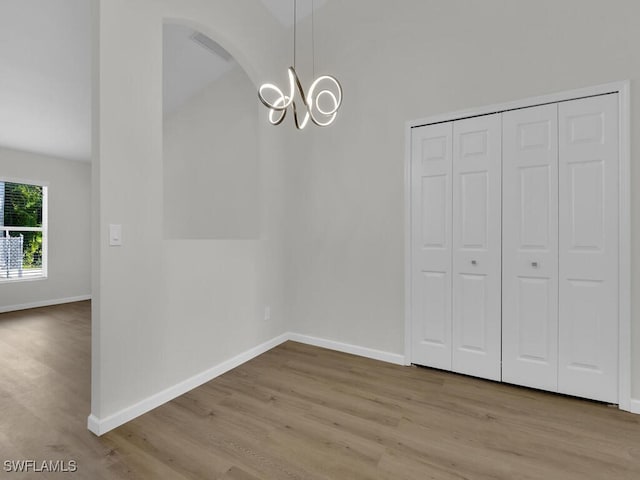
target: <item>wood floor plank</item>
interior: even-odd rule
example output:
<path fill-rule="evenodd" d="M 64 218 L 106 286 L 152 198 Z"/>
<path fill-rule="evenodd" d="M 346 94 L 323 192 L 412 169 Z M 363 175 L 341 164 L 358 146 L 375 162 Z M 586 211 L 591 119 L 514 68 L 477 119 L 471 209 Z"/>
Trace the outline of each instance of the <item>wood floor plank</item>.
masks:
<path fill-rule="evenodd" d="M 260 478 L 256 477 L 241 469 L 234 466 L 229 469 L 224 475 L 218 478 L 218 480 L 260 480 Z"/>
<path fill-rule="evenodd" d="M 399 366 L 291 342 L 285 343 L 210 382 L 98 438 L 85 429 L 90 406 L 90 303 L 78 303 L 0 315 L 0 452 L 3 460 L 77 460 L 80 479 L 343 480 L 385 479 L 394 480 L 482 480 L 637 480 L 640 476 L 640 418 L 599 403 L 424 368 Z M 38 478 L 61 478 L 60 474 L 39 474 Z M 31 478 L 17 474 L 9 478 Z"/>

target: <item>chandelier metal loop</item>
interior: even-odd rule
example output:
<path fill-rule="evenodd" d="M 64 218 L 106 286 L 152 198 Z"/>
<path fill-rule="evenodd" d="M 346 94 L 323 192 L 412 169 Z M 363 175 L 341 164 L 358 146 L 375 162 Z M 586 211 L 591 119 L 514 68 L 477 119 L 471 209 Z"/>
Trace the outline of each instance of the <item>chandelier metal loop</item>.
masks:
<path fill-rule="evenodd" d="M 286 93 L 273 83 L 262 84 L 258 90 L 258 96 L 260 100 L 269 110 L 269 122 L 273 125 L 280 125 L 286 117 L 287 110 L 291 107 L 293 111 L 294 121 L 296 128 L 301 130 L 306 126 L 309 120 L 317 126 L 324 127 L 332 124 L 342 103 L 343 94 L 341 85 L 335 77 L 328 75 L 321 75 L 313 81 L 306 96 L 295 69 L 296 49 L 297 0 L 293 0 L 293 67 L 288 68 L 289 91 Z M 311 0 L 311 26 L 312 46 L 313 76 L 315 76 L 315 65 L 314 4 Z M 304 115 L 300 122 L 297 105 L 295 100 L 296 90 L 304 107 Z"/>
<path fill-rule="evenodd" d="M 296 128 L 303 129 L 310 119 L 315 125 L 322 127 L 330 125 L 335 119 L 342 102 L 342 88 L 339 82 L 335 77 L 328 75 L 323 75 L 317 78 L 311 85 L 306 96 L 294 67 L 289 67 L 288 71 L 289 81 L 289 89 L 288 93 L 283 92 L 278 86 L 267 82 L 259 88 L 258 95 L 260 100 L 269 110 L 269 122 L 273 125 L 279 125 L 284 120 L 287 110 L 292 106 Z M 295 98 L 296 90 L 305 109 L 304 115 L 300 122 Z M 321 97 L 328 106 L 320 106 Z"/>

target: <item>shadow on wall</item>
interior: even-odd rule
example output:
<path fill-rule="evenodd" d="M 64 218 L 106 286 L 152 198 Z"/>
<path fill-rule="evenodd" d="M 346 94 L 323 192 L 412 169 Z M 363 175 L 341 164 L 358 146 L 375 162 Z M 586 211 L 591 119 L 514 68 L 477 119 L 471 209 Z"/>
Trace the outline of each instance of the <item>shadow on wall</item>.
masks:
<path fill-rule="evenodd" d="M 165 24 L 163 34 L 163 85 L 164 141 L 163 163 L 164 175 L 164 239 L 257 239 L 260 234 L 258 136 L 258 105 L 254 86 L 245 72 L 229 53 L 208 37 L 186 26 L 175 24 Z"/>

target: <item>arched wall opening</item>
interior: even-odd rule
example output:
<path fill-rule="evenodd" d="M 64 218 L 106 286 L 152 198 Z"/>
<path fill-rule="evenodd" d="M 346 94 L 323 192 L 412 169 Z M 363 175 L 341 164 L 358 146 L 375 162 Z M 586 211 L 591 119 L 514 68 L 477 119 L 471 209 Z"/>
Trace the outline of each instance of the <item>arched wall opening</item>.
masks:
<path fill-rule="evenodd" d="M 260 182 L 258 110 L 254 85 L 242 66 L 224 47 L 207 35 L 188 24 L 164 21 L 163 30 L 163 221 L 163 234 L 165 239 L 254 239 L 260 236 Z"/>

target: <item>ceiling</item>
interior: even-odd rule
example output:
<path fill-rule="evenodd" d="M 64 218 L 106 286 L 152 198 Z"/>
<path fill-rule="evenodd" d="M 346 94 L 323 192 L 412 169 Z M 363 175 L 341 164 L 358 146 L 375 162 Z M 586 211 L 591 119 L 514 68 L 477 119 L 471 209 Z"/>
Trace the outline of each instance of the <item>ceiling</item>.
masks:
<path fill-rule="evenodd" d="M 90 2 L 83 0 L 0 0 L 0 145 L 16 149 L 30 151 L 77 160 L 89 160 L 91 148 L 91 61 Z"/>
<path fill-rule="evenodd" d="M 70 159 L 89 161 L 91 156 L 91 22 L 90 2 L 86 0 L 0 0 L 0 146 Z M 233 59 L 229 61 L 192 40 L 193 30 L 177 25 L 166 25 L 164 41 L 164 112 L 175 110 L 188 99 L 236 65 Z M 260 0 L 283 27 L 288 28 L 293 25 L 293 0 Z M 327 0 L 297 0 L 297 17 L 299 21 L 310 14 L 312 3 L 316 10 Z"/>

